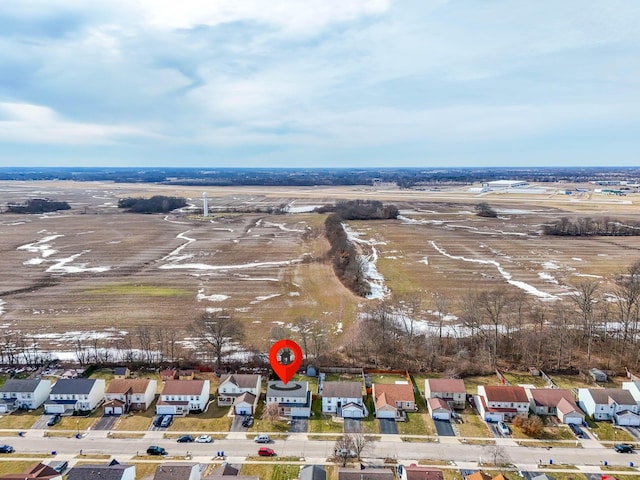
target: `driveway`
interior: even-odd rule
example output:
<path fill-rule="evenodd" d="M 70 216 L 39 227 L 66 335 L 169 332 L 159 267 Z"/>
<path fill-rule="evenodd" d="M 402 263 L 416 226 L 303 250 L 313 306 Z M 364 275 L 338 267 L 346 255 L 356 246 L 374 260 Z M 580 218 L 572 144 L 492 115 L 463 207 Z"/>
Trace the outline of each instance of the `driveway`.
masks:
<path fill-rule="evenodd" d="M 396 424 L 395 420 L 391 419 L 378 419 L 379 424 L 380 428 L 380 432 L 383 434 L 398 434 L 397 424 Z"/>
<path fill-rule="evenodd" d="M 244 419 L 244 417 L 240 415 L 233 416 L 233 420 L 230 428 L 230 432 L 246 432 L 247 428 L 242 426 L 242 423 Z"/>
<path fill-rule="evenodd" d="M 115 424 L 119 417 L 117 416 L 103 416 L 94 424 L 93 429 L 96 430 L 111 430 Z"/>
<path fill-rule="evenodd" d="M 361 420 L 357 419 L 349 418 L 345 418 L 344 421 L 344 433 L 362 433 L 362 424 Z"/>
<path fill-rule="evenodd" d="M 456 436 L 452 425 L 450 421 L 444 420 L 433 420 L 437 431 L 438 436 Z"/>
<path fill-rule="evenodd" d="M 47 426 L 47 422 L 54 416 L 52 415 L 44 414 L 39 418 L 38 419 L 30 428 L 35 429 L 45 429 L 50 428 Z"/>
<path fill-rule="evenodd" d="M 295 417 L 297 418 L 292 418 L 289 427 L 289 432 L 302 433 L 306 433 L 308 430 L 308 418 L 303 418 Z"/>

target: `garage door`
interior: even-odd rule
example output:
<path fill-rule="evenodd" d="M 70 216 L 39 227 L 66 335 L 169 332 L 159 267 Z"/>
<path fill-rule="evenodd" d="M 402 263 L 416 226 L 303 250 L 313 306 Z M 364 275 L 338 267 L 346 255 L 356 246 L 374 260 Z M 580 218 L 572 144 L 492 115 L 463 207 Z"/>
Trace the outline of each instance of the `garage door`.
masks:
<path fill-rule="evenodd" d="M 156 407 L 156 413 L 160 415 L 164 415 L 167 414 L 172 415 L 176 414 L 176 409 L 174 406 L 168 405 L 161 405 Z"/>
<path fill-rule="evenodd" d="M 113 407 L 113 414 L 116 415 L 122 415 L 123 413 L 123 408 L 119 406 L 117 407 Z"/>
<path fill-rule="evenodd" d="M 489 422 L 492 422 L 497 423 L 498 421 L 502 421 L 503 419 L 502 415 L 498 413 L 491 413 L 487 412 L 486 414 L 485 412 L 485 420 Z"/>
<path fill-rule="evenodd" d="M 343 418 L 361 418 L 363 417 L 363 413 L 360 409 L 354 408 L 352 409 L 344 409 L 342 410 L 342 414 Z"/>
<path fill-rule="evenodd" d="M 570 424 L 581 425 L 583 420 L 582 417 L 578 416 L 565 416 L 564 419 L 564 423 L 566 424 Z"/>
<path fill-rule="evenodd" d="M 65 405 L 46 405 L 45 408 L 45 413 L 50 414 L 60 414 L 64 413 L 65 409 Z"/>
<path fill-rule="evenodd" d="M 235 409 L 235 413 L 238 415 L 251 415 L 251 407 L 247 406 L 237 406 Z"/>
<path fill-rule="evenodd" d="M 433 419 L 438 420 L 450 420 L 450 416 L 449 412 L 435 412 L 433 415 Z"/>

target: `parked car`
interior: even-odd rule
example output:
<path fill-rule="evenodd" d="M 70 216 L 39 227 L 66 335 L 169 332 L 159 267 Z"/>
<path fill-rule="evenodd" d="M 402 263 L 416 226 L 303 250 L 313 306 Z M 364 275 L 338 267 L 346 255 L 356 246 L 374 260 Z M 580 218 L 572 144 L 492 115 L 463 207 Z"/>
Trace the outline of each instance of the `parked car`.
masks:
<path fill-rule="evenodd" d="M 161 421 L 160 426 L 160 427 L 165 428 L 169 427 L 172 423 L 173 419 L 173 415 L 164 415 L 164 416 Z"/>
<path fill-rule="evenodd" d="M 47 425 L 48 426 L 53 426 L 57 424 L 60 421 L 61 417 L 59 414 L 55 414 L 48 420 Z"/>
<path fill-rule="evenodd" d="M 13 447 L 5 444 L 6 445 L 0 445 L 0 453 L 12 453 L 15 451 Z"/>
<path fill-rule="evenodd" d="M 154 418 L 153 425 L 156 427 L 160 427 L 163 419 L 164 417 L 164 415 L 158 415 Z"/>
<path fill-rule="evenodd" d="M 243 427 L 251 427 L 254 423 L 254 419 L 252 416 L 248 416 L 243 419 L 242 424 Z"/>
<path fill-rule="evenodd" d="M 266 447 L 260 447 L 258 450 L 258 455 L 261 456 L 275 456 L 276 454 L 273 449 Z"/>
<path fill-rule="evenodd" d="M 197 443 L 212 443 L 212 437 L 209 435 L 201 435 L 197 437 L 196 436 L 195 441 Z"/>
<path fill-rule="evenodd" d="M 615 444 L 613 448 L 616 452 L 621 453 L 633 453 L 633 445 L 627 444 Z"/>
<path fill-rule="evenodd" d="M 355 451 L 347 449 L 342 448 L 340 449 L 336 449 L 335 452 L 335 456 L 341 458 L 357 458 L 357 454 Z"/>
<path fill-rule="evenodd" d="M 165 455 L 167 454 L 166 450 L 162 447 L 158 446 L 149 446 L 146 451 L 147 455 Z"/>
<path fill-rule="evenodd" d="M 511 432 L 509 426 L 505 423 L 501 421 L 499 421 L 497 425 L 498 427 L 499 432 L 504 435 L 509 435 Z"/>
<path fill-rule="evenodd" d="M 573 424 L 569 424 L 569 428 L 570 428 L 577 438 L 585 438 L 585 434 L 583 430 L 577 425 Z"/>
<path fill-rule="evenodd" d="M 190 435 L 181 435 L 177 440 L 178 443 L 187 443 L 194 442 L 194 437 Z"/>
<path fill-rule="evenodd" d="M 262 434 L 254 437 L 254 441 L 257 443 L 270 443 L 270 439 L 269 435 L 263 434 Z"/>
<path fill-rule="evenodd" d="M 49 464 L 49 466 L 55 470 L 56 472 L 61 473 L 65 472 L 68 467 L 68 462 L 66 461 L 54 461 Z"/>

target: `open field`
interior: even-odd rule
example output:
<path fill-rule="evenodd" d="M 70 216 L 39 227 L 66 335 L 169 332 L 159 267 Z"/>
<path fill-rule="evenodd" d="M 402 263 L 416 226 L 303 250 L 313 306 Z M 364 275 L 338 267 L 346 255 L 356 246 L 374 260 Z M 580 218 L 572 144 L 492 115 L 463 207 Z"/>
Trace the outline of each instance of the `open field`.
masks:
<path fill-rule="evenodd" d="M 136 335 L 147 327 L 187 327 L 206 310 L 225 309 L 248 327 L 245 347 L 265 352 L 271 343 L 270 332 L 274 327 L 287 326 L 301 316 L 322 319 L 331 336 L 346 330 L 371 300 L 356 297 L 338 282 L 325 255 L 329 248 L 323 233 L 324 215 L 305 212 L 282 215 L 229 213 L 230 209 L 289 205 L 293 207 L 317 206 L 340 199 L 374 199 L 395 203 L 402 212 L 399 220 L 348 222 L 364 241 L 375 241 L 378 256 L 377 268 L 384 277 L 384 287 L 393 295 L 416 291 L 445 293 L 452 301 L 450 314 L 455 314 L 456 301 L 474 285 L 481 289 L 505 286 L 545 299 L 562 299 L 574 282 L 584 277 L 601 279 L 604 292 L 610 291 L 612 277 L 640 255 L 640 237 L 565 238 L 540 236 L 542 225 L 563 217 L 606 216 L 623 220 L 637 216 L 637 196 L 611 197 L 586 194 L 580 197 L 561 195 L 550 188 L 548 195 L 491 194 L 479 196 L 461 188 L 443 188 L 437 191 L 377 190 L 370 187 L 276 188 L 258 187 L 206 188 L 212 213 L 208 218 L 188 214 L 142 215 L 125 213 L 116 208 L 118 198 L 159 195 L 183 196 L 199 207 L 203 188 L 141 184 L 51 182 L 0 182 L 0 205 L 43 197 L 71 203 L 72 210 L 50 215 L 0 215 L 0 279 L 1 323 L 6 332 L 20 330 L 38 344 L 64 358 L 75 359 L 77 340 L 115 351 L 128 335 Z M 175 357 L 198 348 L 194 338 L 185 331 L 176 343 Z M 473 214 L 474 206 L 483 200 L 498 210 L 499 218 L 480 218 Z M 427 313 L 421 320 L 422 329 L 434 329 L 435 314 Z M 461 334 L 454 318 L 446 327 L 446 336 Z"/>

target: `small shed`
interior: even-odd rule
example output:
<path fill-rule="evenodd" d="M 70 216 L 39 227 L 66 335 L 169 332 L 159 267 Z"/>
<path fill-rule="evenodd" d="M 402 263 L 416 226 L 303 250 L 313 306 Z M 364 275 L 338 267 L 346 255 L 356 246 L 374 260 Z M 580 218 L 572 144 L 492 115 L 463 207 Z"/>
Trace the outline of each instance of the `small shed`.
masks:
<path fill-rule="evenodd" d="M 595 382 L 597 382 L 602 383 L 607 382 L 608 378 L 606 373 L 599 369 L 595 368 L 591 368 L 589 371 L 589 374 Z"/>
<path fill-rule="evenodd" d="M 317 376 L 317 372 L 316 368 L 312 365 L 308 365 L 306 371 L 306 375 L 309 377 L 313 377 Z"/>
<path fill-rule="evenodd" d="M 620 426 L 640 426 L 640 415 L 637 414 L 628 410 L 623 410 L 615 414 L 615 423 Z"/>
<path fill-rule="evenodd" d="M 131 374 L 131 373 L 128 367 L 124 366 L 118 366 L 120 367 L 115 367 L 114 372 L 114 379 L 125 379 L 130 378 Z"/>

